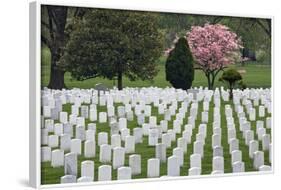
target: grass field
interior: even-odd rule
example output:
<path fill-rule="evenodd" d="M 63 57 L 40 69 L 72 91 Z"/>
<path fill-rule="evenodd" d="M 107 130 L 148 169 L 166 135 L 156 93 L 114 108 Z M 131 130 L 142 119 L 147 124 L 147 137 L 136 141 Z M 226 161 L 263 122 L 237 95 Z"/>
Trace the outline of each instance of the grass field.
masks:
<path fill-rule="evenodd" d="M 210 174 L 212 170 L 212 133 L 213 111 L 212 101 L 210 104 L 209 117 L 209 121 L 207 125 L 207 136 L 205 140 L 204 153 L 204 157 L 202 160 L 202 174 Z M 147 172 L 147 159 L 155 157 L 155 147 L 148 146 L 148 137 L 144 136 L 142 144 L 136 144 L 135 153 L 141 155 L 141 164 L 142 174 L 133 177 L 133 179 L 142 178 L 146 178 Z M 229 173 L 232 172 L 231 160 L 231 156 L 229 153 L 229 146 L 227 140 L 227 128 L 224 108 L 226 104 L 234 105 L 230 102 L 221 101 L 221 110 L 222 146 L 224 150 L 224 159 L 225 173 Z M 44 162 L 41 166 L 41 180 L 42 184 L 51 184 L 60 183 L 60 177 L 64 175 L 64 167 L 52 168 L 50 162 Z M 245 142 L 239 129 L 238 118 L 234 112 L 235 125 L 237 134 L 237 139 L 239 139 L 239 148 L 242 152 L 242 159 L 245 163 L 245 169 L 247 172 L 256 171 L 253 167 L 253 160 L 249 156 L 248 147 Z M 196 127 L 193 131 L 191 144 L 188 143 L 187 152 L 184 156 L 184 164 L 181 168 L 181 176 L 185 176 L 188 175 L 188 170 L 190 166 L 189 160 L 190 156 L 193 152 L 193 142 L 195 141 L 198 130 L 198 127 L 201 122 L 201 113 L 203 109 L 203 103 L 201 102 L 198 109 L 198 116 L 196 122 Z M 82 143 L 82 155 L 78 157 L 78 178 L 81 174 L 81 162 L 85 160 L 93 160 L 95 164 L 95 181 L 97 180 L 98 172 L 98 167 L 103 164 L 99 162 L 99 147 L 96 148 L 96 157 L 91 159 L 83 157 L 83 151 L 84 143 Z M 98 132 L 104 131 L 110 133 L 109 123 L 105 123 L 101 124 L 97 122 L 96 140 Z M 156 107 L 152 107 L 152 115 L 157 116 L 158 125 L 163 118 L 164 119 L 163 115 L 158 115 L 158 111 Z M 167 163 L 162 163 L 160 166 L 160 175 L 167 175 Z M 128 121 L 128 127 L 130 131 L 137 126 L 136 117 L 135 117 L 134 121 Z M 172 155 L 172 150 L 177 146 L 175 140 L 170 148 L 167 149 L 167 158 Z M 69 113 L 71 112 L 71 104 L 67 104 L 63 106 L 63 110 Z M 268 151 L 265 151 L 265 164 L 270 166 L 269 159 L 269 155 Z M 112 174 L 113 180 L 116 180 L 117 174 L 117 170 L 112 170 Z M 106 111 L 106 106 L 97 106 L 98 111 Z M 173 129 L 172 122 L 176 117 L 172 117 L 172 120 L 168 124 L 169 129 Z M 255 131 L 256 123 L 251 121 L 252 130 Z M 128 159 L 130 154 L 126 154 L 125 165 L 128 166 Z M 190 113 L 188 111 L 183 123 L 187 124 L 187 119 Z M 265 121 L 266 117 L 262 118 L 257 117 L 256 119 Z M 267 129 L 266 133 L 271 134 L 271 130 Z M 259 140 L 259 148 L 261 151 L 261 143 Z M 87 118 L 86 125 L 90 122 Z M 266 113 L 266 116 L 270 116 L 271 114 Z M 256 106 L 255 108 L 258 114 L 258 109 Z M 182 125 L 182 132 L 184 129 L 184 125 Z M 146 122 L 148 122 L 148 117 L 146 117 Z M 121 104 L 115 104 L 116 107 Z M 255 140 L 257 136 L 255 132 Z M 177 138 L 181 137 L 177 134 Z M 123 141 L 121 146 L 124 146 Z M 110 144 L 110 137 L 109 142 Z"/>
<path fill-rule="evenodd" d="M 255 62 L 251 62 L 243 67 L 239 65 L 231 67 L 241 70 L 245 70 L 245 74 L 242 74 L 244 81 L 249 88 L 271 87 L 271 65 L 260 65 Z M 170 86 L 170 83 L 166 81 L 165 76 L 165 58 L 161 57 L 158 62 L 158 66 L 159 72 L 157 76 L 155 77 L 153 81 L 143 81 L 139 80 L 135 81 L 131 81 L 125 77 L 123 81 L 123 86 L 134 87 L 149 87 L 147 86 L 165 87 Z M 72 79 L 70 73 L 65 73 L 65 83 L 68 88 L 74 88 L 72 87 L 83 88 L 93 88 L 98 83 L 102 83 L 107 86 L 110 87 L 114 86 L 114 81 L 103 78 L 96 78 L 90 79 L 83 81 L 79 81 Z M 49 81 L 50 65 L 50 51 L 46 48 L 42 48 L 42 66 L 41 70 L 42 82 L 42 86 L 47 86 Z M 202 71 L 196 70 L 195 73 L 195 78 L 193 82 L 193 86 L 207 86 L 207 80 L 204 75 Z M 225 84 L 217 81 L 221 73 L 220 73 L 215 83 L 215 86 L 220 86 Z"/>
<path fill-rule="evenodd" d="M 243 74 L 244 81 L 249 88 L 271 87 L 271 67 L 267 65 L 260 65 L 251 63 L 243 67 L 239 66 L 233 66 L 240 70 L 245 70 L 245 74 Z M 159 72 L 152 82 L 150 81 L 129 81 L 126 77 L 124 80 L 123 86 L 134 87 L 146 87 L 151 86 L 164 87 L 171 86 L 165 79 L 165 59 L 163 56 L 158 63 Z M 212 134 L 213 106 L 211 102 L 210 106 L 208 127 L 207 128 L 207 136 L 205 142 L 204 153 L 204 157 L 202 161 L 202 174 L 210 174 L 212 170 L 212 146 L 211 148 Z M 64 175 L 64 171 L 63 167 L 56 168 L 52 168 L 50 162 L 46 162 L 41 164 L 41 184 L 51 184 L 60 183 L 60 177 Z M 229 147 L 227 141 L 227 131 L 224 107 L 226 103 L 233 106 L 232 102 L 227 102 L 221 101 L 221 109 L 222 145 L 224 149 L 225 167 L 225 173 L 229 173 L 232 172 L 231 161 L 231 157 L 229 153 Z M 141 154 L 142 162 L 142 173 L 132 178 L 146 178 L 147 172 L 147 159 L 155 157 L 155 147 L 148 146 L 148 138 L 144 137 L 142 144 L 136 144 L 136 153 Z M 65 78 L 65 83 L 68 88 L 93 88 L 98 83 L 102 83 L 109 87 L 114 86 L 114 81 L 109 80 L 102 78 L 96 78 L 83 81 L 78 81 L 71 79 L 70 73 L 66 73 Z M 235 124 L 237 133 L 237 137 L 239 140 L 239 147 L 242 152 L 242 158 L 245 163 L 245 168 L 247 172 L 254 171 L 252 159 L 249 158 L 248 147 L 242 137 L 242 133 L 239 132 L 239 126 L 237 117 L 234 113 Z M 202 101 L 199 105 L 198 114 L 198 118 L 196 121 L 196 127 L 193 131 L 192 139 L 192 143 L 187 146 L 188 151 L 184 156 L 184 165 L 181 169 L 181 175 L 185 177 L 188 173 L 189 165 L 189 158 L 193 151 L 193 143 L 195 140 L 198 127 L 201 122 L 201 113 L 203 109 Z M 50 53 L 45 47 L 42 52 L 42 86 L 47 86 L 49 81 L 50 63 Z M 207 80 L 201 71 L 195 71 L 195 79 L 193 82 L 193 86 L 207 86 Z M 99 162 L 99 148 L 97 147 L 96 157 L 92 159 L 95 163 L 95 180 L 97 180 L 98 172 L 98 167 L 103 164 Z M 96 134 L 102 131 L 109 132 L 110 130 L 108 123 L 101 124 L 97 122 L 97 130 Z M 84 143 L 82 143 L 82 154 L 78 159 L 78 176 L 80 178 L 81 162 L 85 160 L 90 160 L 83 157 L 83 151 Z M 156 107 L 153 107 L 152 111 L 152 115 L 157 116 L 158 125 L 163 118 L 163 115 L 158 115 L 158 111 Z M 167 175 L 167 163 L 162 163 L 160 167 L 160 175 Z M 131 130 L 137 126 L 136 117 L 134 121 L 128 121 L 128 128 Z M 172 147 L 167 149 L 167 157 L 172 156 L 172 151 L 176 146 L 176 142 L 172 142 Z M 71 112 L 71 104 L 67 104 L 63 106 L 63 110 L 69 113 Z M 268 151 L 265 151 L 265 164 L 270 165 Z M 106 111 L 106 106 L 97 106 L 98 112 Z M 113 180 L 115 180 L 117 175 L 116 169 L 112 171 Z M 190 112 L 187 112 L 183 123 L 186 124 Z M 125 165 L 128 165 L 128 158 L 130 154 L 126 154 Z M 251 126 L 254 131 L 256 126 L 255 122 L 251 122 Z M 224 85 L 216 80 L 215 86 L 219 86 Z M 173 128 L 171 120 L 168 124 L 169 129 Z M 267 128 L 267 133 L 271 135 L 271 130 Z M 265 120 L 265 118 L 257 118 L 257 120 Z M 86 119 L 86 126 L 90 121 Z M 261 141 L 259 146 L 261 150 Z M 271 116 L 267 112 L 267 116 Z M 146 118 L 146 122 L 148 122 L 148 118 Z M 183 124 L 181 128 L 185 128 Z M 255 132 L 255 140 L 257 136 Z M 172 120 L 176 118 L 173 116 Z"/>

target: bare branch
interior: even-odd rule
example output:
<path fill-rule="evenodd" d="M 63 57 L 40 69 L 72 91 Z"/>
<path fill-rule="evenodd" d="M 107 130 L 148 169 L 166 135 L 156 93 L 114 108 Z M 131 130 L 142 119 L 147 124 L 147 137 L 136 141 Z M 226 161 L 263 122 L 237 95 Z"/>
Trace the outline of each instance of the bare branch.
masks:
<path fill-rule="evenodd" d="M 271 24 L 268 24 L 268 20 L 267 23 L 269 27 L 268 28 L 262 23 L 260 19 L 256 19 L 257 24 L 265 31 L 269 38 L 271 38 Z"/>

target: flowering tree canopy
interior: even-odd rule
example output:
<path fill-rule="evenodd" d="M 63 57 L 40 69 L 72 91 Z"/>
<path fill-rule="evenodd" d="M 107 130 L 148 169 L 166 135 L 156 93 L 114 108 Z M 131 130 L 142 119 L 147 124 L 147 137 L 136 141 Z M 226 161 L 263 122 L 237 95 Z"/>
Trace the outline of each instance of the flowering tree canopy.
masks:
<path fill-rule="evenodd" d="M 193 26 L 189 32 L 188 31 L 186 35 L 192 53 L 197 65 L 197 69 L 202 70 L 205 74 L 208 80 L 208 85 L 211 90 L 214 84 L 215 79 L 218 73 L 229 65 L 237 62 L 240 57 L 240 48 L 242 48 L 241 40 L 234 32 L 230 31 L 228 27 L 220 24 L 210 25 L 212 24 L 205 24 L 203 27 L 199 26 Z"/>

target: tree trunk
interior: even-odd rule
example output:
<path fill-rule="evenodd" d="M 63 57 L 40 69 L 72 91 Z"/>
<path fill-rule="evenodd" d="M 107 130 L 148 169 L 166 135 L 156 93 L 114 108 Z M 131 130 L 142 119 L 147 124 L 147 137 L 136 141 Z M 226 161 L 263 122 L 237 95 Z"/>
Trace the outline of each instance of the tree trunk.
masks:
<path fill-rule="evenodd" d="M 49 32 L 51 43 L 49 43 L 49 48 L 51 52 L 51 65 L 50 78 L 48 86 L 48 88 L 55 89 L 61 89 L 66 87 L 64 83 L 64 75 L 65 71 L 60 68 L 58 63 L 63 53 L 63 51 L 65 44 L 65 37 L 66 39 L 65 29 L 67 17 L 67 7 L 59 6 L 47 6 L 48 15 L 49 27 Z"/>
<path fill-rule="evenodd" d="M 122 90 L 122 72 L 120 71 L 119 70 L 117 79 L 118 81 L 118 90 Z"/>
<path fill-rule="evenodd" d="M 213 91 L 214 87 L 214 86 L 216 75 L 212 73 L 211 77 L 212 75 L 211 80 L 211 88 Z"/>
<path fill-rule="evenodd" d="M 230 89 L 230 96 L 229 97 L 231 101 L 233 98 L 233 84 L 231 83 L 229 83 Z"/>
<path fill-rule="evenodd" d="M 54 53 L 52 53 L 51 56 L 51 66 L 50 77 L 49 81 L 48 88 L 55 89 L 61 89 L 66 88 L 65 84 L 64 83 L 64 75 L 65 71 L 61 70 L 57 65 L 57 61 L 59 61 L 60 56 Z"/>
<path fill-rule="evenodd" d="M 208 72 L 206 75 L 208 83 L 208 89 L 211 90 L 212 88 L 211 83 L 210 74 Z"/>

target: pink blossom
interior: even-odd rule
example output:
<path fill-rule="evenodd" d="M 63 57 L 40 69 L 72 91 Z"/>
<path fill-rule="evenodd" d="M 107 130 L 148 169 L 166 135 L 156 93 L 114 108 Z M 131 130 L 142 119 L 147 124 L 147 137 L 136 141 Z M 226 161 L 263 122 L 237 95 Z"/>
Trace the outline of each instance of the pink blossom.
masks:
<path fill-rule="evenodd" d="M 211 25 L 206 23 L 203 27 L 199 26 L 193 26 L 189 32 L 187 32 L 186 36 L 192 53 L 198 65 L 202 70 L 207 71 L 212 71 L 220 69 L 230 64 L 234 64 L 237 59 L 232 56 L 237 56 L 239 53 L 239 49 L 242 47 L 240 38 L 226 26 L 219 24 Z"/>

